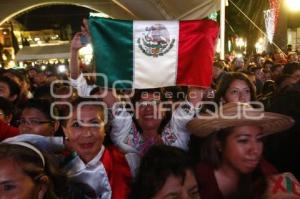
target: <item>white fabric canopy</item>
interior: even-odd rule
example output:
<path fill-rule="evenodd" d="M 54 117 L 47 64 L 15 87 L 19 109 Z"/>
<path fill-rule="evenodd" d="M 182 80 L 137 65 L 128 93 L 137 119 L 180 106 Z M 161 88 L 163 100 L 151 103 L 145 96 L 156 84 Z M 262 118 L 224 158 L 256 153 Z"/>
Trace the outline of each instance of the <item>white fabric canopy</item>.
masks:
<path fill-rule="evenodd" d="M 1 0 L 0 3 L 0 25 L 11 18 L 23 13 L 41 6 L 45 6 L 53 4 L 70 4 L 86 7 L 99 12 L 102 12 L 114 18 L 131 20 L 132 19 L 150 20 L 191 19 L 200 19 L 206 17 L 211 13 L 220 9 L 220 0 L 100 0 L 65 0 L 64 3 L 60 0 L 53 0 L 49 2 L 49 0 L 10 0 L 9 2 Z"/>
<path fill-rule="evenodd" d="M 27 46 L 19 50 L 19 51 L 16 55 L 16 60 L 19 61 L 34 60 L 53 59 L 67 59 L 69 58 L 69 54 L 70 44 L 63 44 L 59 45 L 53 45 L 43 46 L 31 47 Z"/>
<path fill-rule="evenodd" d="M 155 20 L 172 19 L 183 19 L 187 20 L 196 19 L 206 18 L 209 14 L 220 9 L 220 0 L 187 0 L 189 1 L 181 0 L 122 0 L 113 0 L 113 2 L 117 2 L 130 12 L 138 18 L 143 19 Z"/>

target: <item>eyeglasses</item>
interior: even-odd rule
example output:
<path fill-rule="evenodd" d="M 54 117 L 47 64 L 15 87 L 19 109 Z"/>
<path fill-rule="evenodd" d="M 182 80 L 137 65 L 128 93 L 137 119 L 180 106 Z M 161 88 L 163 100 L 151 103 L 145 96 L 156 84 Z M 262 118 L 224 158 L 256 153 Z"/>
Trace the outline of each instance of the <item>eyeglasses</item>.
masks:
<path fill-rule="evenodd" d="M 48 120 L 44 121 L 33 119 L 29 120 L 21 119 L 17 121 L 18 126 L 19 125 L 23 124 L 21 125 L 26 125 L 24 124 L 31 126 L 44 124 L 49 123 L 53 123 L 53 121 Z"/>

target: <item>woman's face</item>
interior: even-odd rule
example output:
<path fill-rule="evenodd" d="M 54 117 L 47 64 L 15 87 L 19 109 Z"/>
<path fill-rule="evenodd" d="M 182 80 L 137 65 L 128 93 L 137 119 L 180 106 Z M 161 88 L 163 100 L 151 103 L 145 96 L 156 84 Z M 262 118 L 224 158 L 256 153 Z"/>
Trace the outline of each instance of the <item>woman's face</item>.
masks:
<path fill-rule="evenodd" d="M 173 175 L 169 176 L 166 181 L 162 188 L 159 191 L 152 199 L 200 199 L 197 182 L 195 177 L 191 170 L 186 170 L 186 175 L 183 183 L 182 179 Z"/>
<path fill-rule="evenodd" d="M 244 80 L 238 80 L 239 79 L 232 81 L 232 82 L 226 91 L 224 96 L 223 99 L 226 102 L 224 103 L 235 102 L 245 102 L 243 103 L 250 102 L 251 100 L 251 92 L 250 88 Z"/>
<path fill-rule="evenodd" d="M 0 162 L 0 198 L 3 199 L 43 199 L 47 188 L 43 188 L 41 187 L 46 185 L 37 185 L 33 182 L 32 178 L 25 174 L 19 164 L 18 164 L 14 161 L 10 159 L 1 159 Z"/>
<path fill-rule="evenodd" d="M 221 166 L 228 168 L 228 167 L 232 169 L 238 173 L 247 174 L 252 172 L 257 166 L 260 160 L 263 151 L 263 147 L 262 138 L 263 134 L 260 127 L 255 126 L 243 126 L 239 127 L 234 127 L 230 135 L 226 138 L 226 142 L 223 148 L 221 148 L 222 155 L 222 162 Z"/>
<path fill-rule="evenodd" d="M 22 112 L 20 120 L 20 124 L 19 127 L 21 134 L 36 134 L 46 136 L 53 136 L 56 130 L 55 123 L 47 117 L 44 113 L 39 110 L 35 108 L 25 108 Z"/>
<path fill-rule="evenodd" d="M 71 148 L 78 153 L 78 154 L 84 162 L 88 162 L 94 158 L 100 151 L 102 146 L 105 135 L 105 130 L 103 122 L 102 114 L 101 110 L 97 107 L 92 105 L 81 106 L 81 109 L 77 108 L 74 111 L 70 119 L 68 120 L 64 129 L 65 136 L 68 137 L 69 143 L 68 143 Z"/>
<path fill-rule="evenodd" d="M 14 95 L 15 96 L 11 96 L 10 89 L 8 85 L 6 85 L 8 84 L 4 82 L 0 82 L 0 96 L 10 101 L 11 101 L 15 100 L 16 96 Z"/>
<path fill-rule="evenodd" d="M 153 93 L 145 93 L 145 95 L 142 95 L 138 105 L 136 109 L 136 117 L 138 122 L 140 126 L 144 131 L 153 129 L 156 130 L 159 126 L 161 122 L 163 115 L 160 115 L 159 102 L 160 104 L 160 96 L 156 95 Z"/>

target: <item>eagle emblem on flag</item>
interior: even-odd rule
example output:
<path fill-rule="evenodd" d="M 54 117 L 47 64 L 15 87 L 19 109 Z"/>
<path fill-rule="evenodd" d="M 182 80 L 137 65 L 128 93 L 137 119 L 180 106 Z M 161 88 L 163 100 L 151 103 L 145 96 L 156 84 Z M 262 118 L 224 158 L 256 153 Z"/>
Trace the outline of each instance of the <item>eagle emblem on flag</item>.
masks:
<path fill-rule="evenodd" d="M 146 55 L 155 57 L 162 56 L 170 51 L 174 45 L 175 41 L 175 38 L 171 39 L 170 36 L 169 32 L 166 27 L 162 24 L 155 24 L 153 25 L 145 28 L 145 30 L 142 34 L 142 36 L 137 39 L 137 42 L 140 50 Z"/>

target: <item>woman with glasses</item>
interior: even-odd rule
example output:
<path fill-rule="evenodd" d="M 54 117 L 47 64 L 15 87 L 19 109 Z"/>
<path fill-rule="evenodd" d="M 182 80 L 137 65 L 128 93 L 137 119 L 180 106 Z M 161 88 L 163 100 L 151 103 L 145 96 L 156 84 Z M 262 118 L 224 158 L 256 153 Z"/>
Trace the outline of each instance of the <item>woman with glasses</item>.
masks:
<path fill-rule="evenodd" d="M 59 127 L 59 121 L 58 121 L 54 119 L 53 118 L 51 114 L 51 105 L 49 101 L 40 99 L 30 99 L 25 105 L 20 117 L 20 120 L 18 121 L 19 125 L 20 133 L 23 134 L 37 134 L 45 136 L 51 136 L 55 135 Z M 52 111 L 53 114 L 57 114 L 57 109 L 56 111 L 55 106 Z"/>

